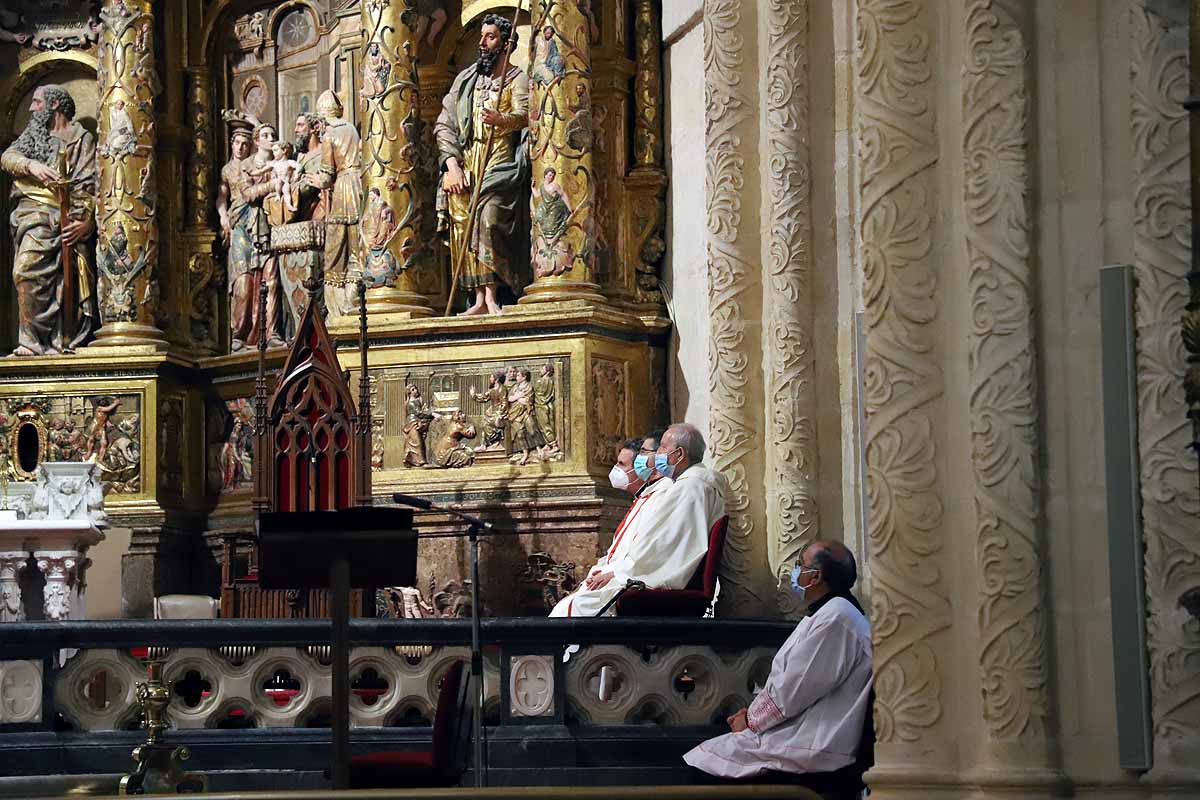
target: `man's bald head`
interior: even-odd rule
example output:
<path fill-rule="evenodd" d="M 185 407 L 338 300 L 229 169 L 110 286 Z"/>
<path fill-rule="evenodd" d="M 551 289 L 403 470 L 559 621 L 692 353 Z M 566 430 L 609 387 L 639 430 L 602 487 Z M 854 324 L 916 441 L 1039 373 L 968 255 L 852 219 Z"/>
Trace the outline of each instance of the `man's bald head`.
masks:
<path fill-rule="evenodd" d="M 832 594 L 849 591 L 857 579 L 857 566 L 854 556 L 844 544 L 838 541 L 826 540 L 815 540 L 804 548 L 801 557 L 802 564 L 807 568 L 819 569 L 821 573 L 820 583 L 824 583 Z"/>

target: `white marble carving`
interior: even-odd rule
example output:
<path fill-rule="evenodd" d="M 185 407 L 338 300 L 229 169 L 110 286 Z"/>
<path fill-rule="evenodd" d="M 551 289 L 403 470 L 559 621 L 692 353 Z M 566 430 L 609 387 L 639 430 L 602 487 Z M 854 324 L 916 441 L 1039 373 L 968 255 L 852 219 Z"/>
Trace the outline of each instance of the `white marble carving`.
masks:
<path fill-rule="evenodd" d="M 102 485 L 98 477 L 98 465 L 92 462 L 43 462 L 37 469 L 37 486 L 32 499 L 29 518 L 36 519 L 89 520 L 99 528 L 107 524 L 107 516 L 103 508 L 104 501 Z"/>
<path fill-rule="evenodd" d="M 510 713 L 515 716 L 525 716 L 535 717 L 550 715 L 554 709 L 554 668 L 553 657 L 540 655 L 517 656 L 512 659 L 509 684 Z"/>
<path fill-rule="evenodd" d="M 19 575 L 28 560 L 29 554 L 23 551 L 5 551 L 0 553 L 0 622 L 16 622 L 24 620 L 25 616 L 19 583 Z"/>
<path fill-rule="evenodd" d="M 42 676 L 42 664 L 37 661 L 17 660 L 19 661 L 0 661 L 0 724 L 26 723 L 39 721 L 41 716 L 43 687 Z"/>

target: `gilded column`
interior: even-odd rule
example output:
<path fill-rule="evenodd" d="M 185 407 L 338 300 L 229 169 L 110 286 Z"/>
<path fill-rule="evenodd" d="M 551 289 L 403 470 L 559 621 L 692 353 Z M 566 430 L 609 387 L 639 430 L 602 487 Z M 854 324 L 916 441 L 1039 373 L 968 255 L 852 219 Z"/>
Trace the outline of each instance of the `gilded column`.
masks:
<path fill-rule="evenodd" d="M 1132 101 L 1130 106 L 1133 162 L 1133 262 L 1136 279 L 1135 318 L 1141 501 L 1153 737 L 1153 768 L 1150 779 L 1169 781 L 1179 774 L 1193 777 L 1200 760 L 1200 686 L 1194 666 L 1200 662 L 1200 640 L 1195 623 L 1179 604 L 1182 594 L 1200 584 L 1200 489 L 1197 485 L 1195 456 L 1187 449 L 1191 440 L 1183 382 L 1188 367 L 1180 323 L 1188 303 L 1186 276 L 1195 244 L 1188 235 L 1193 228 L 1188 166 L 1191 125 L 1182 104 L 1188 93 L 1189 72 L 1187 19 L 1179 7 L 1132 1 L 1130 7 Z"/>
<path fill-rule="evenodd" d="M 219 316 L 217 312 L 217 287 L 220 282 L 213 251 L 215 233 L 210 223 L 213 196 L 211 178 L 213 173 L 211 132 L 212 128 L 212 108 L 211 81 L 206 67 L 193 67 L 188 70 L 187 116 L 191 124 L 191 148 L 187 168 L 187 226 L 182 238 L 183 251 L 187 266 L 185 305 L 188 317 L 188 338 L 195 348 L 208 352 L 217 352 L 219 345 Z"/>
<path fill-rule="evenodd" d="M 862 354 L 866 423 L 867 559 L 870 563 L 876 706 L 877 759 L 870 783 L 884 795 L 953 768 L 955 755 L 945 708 L 943 678 L 948 667 L 944 631 L 951 626 L 949 591 L 941 566 L 945 542 L 945 468 L 939 461 L 939 420 L 944 418 L 945 380 L 938 355 L 939 277 L 934 242 L 939 200 L 936 166 L 939 157 L 932 44 L 938 39 L 938 4 L 925 0 L 861 0 L 857 3 L 854 66 L 854 137 L 857 150 L 858 258 L 862 266 L 866 344 Z"/>
<path fill-rule="evenodd" d="M 636 302 L 656 307 L 662 302 L 659 287 L 659 267 L 665 251 L 666 198 L 667 180 L 663 156 L 664 152 L 661 12 L 655 0 L 637 0 L 634 12 L 634 44 L 635 48 L 633 167 L 625 182 L 630 244 L 620 254 L 620 258 L 634 267 L 631 291 Z"/>
<path fill-rule="evenodd" d="M 423 291 L 434 291 L 437 287 L 417 285 L 418 260 L 429 257 L 422 246 L 420 234 L 420 166 L 421 128 L 417 66 L 417 44 L 413 28 L 416 18 L 413 0 L 375 0 L 362 3 L 362 26 L 364 39 L 361 128 L 362 178 L 365 201 L 361 224 L 360 256 L 363 275 L 368 287 L 367 297 L 368 311 L 373 315 L 395 313 L 423 316 L 433 314 Z"/>
<path fill-rule="evenodd" d="M 706 199 L 709 324 L 708 384 L 710 403 L 708 439 L 712 466 L 729 480 L 730 491 L 726 506 L 730 519 L 722 566 L 722 589 L 718 611 L 721 615 L 754 617 L 772 613 L 774 606 L 767 564 L 762 463 L 762 340 L 760 327 L 762 292 L 759 243 L 759 172 L 755 146 L 759 133 L 755 109 L 756 39 L 755 3 L 750 0 L 705 0 L 703 17 L 706 151 Z"/>
<path fill-rule="evenodd" d="M 968 258 L 967 287 L 970 316 L 968 367 L 970 375 L 971 464 L 974 482 L 975 550 L 981 595 L 978 609 L 980 680 L 987 747 L 980 764 L 983 780 L 1012 784 L 1016 767 L 1021 781 L 1036 784 L 1057 780 L 1057 752 L 1050 696 L 1039 470 L 1039 432 L 1032 233 L 1029 114 L 1032 73 L 1028 45 L 1033 9 L 1027 0 L 966 0 L 964 17 L 965 59 L 962 76 L 964 225 Z"/>
<path fill-rule="evenodd" d="M 530 129 L 532 148 L 531 253 L 534 281 L 521 299 L 522 303 L 573 300 L 604 301 L 594 280 L 596 231 L 595 209 L 596 179 L 593 168 L 592 74 L 589 17 L 578 0 L 533 0 L 532 8 L 530 75 Z"/>
<path fill-rule="evenodd" d="M 159 248 L 157 223 L 156 126 L 153 105 L 160 88 L 154 57 L 153 34 L 154 23 L 151 0 L 105 0 L 101 13 L 103 29 L 100 43 L 98 140 L 99 178 L 96 212 L 98 235 L 97 261 L 101 327 L 94 345 L 148 345 L 164 350 L 167 344 L 155 321 L 160 315 L 161 298 L 156 274 Z"/>

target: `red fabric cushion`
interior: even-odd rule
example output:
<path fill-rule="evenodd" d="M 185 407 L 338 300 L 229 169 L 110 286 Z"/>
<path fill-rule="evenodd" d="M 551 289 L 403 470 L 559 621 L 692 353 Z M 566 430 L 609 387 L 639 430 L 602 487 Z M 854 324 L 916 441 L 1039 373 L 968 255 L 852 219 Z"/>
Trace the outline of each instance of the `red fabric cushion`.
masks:
<path fill-rule="evenodd" d="M 708 550 L 685 589 L 680 590 L 660 589 L 633 590 L 626 592 L 616 604 L 617 616 L 665 616 L 702 617 L 714 596 L 727 531 L 728 517 L 723 515 L 713 526 L 710 532 Z"/>

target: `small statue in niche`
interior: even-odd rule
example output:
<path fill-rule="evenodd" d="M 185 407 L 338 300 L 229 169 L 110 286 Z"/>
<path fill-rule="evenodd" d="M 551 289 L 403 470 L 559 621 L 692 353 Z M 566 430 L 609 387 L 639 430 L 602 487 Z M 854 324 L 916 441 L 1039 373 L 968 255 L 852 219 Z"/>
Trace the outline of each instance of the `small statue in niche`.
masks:
<path fill-rule="evenodd" d="M 456 411 L 449 417 L 449 425 L 441 438 L 433 449 L 433 460 L 436 465 L 446 468 L 458 468 L 470 466 L 475 461 L 475 451 L 463 443 L 463 439 L 475 439 L 477 435 L 475 426 L 468 423 L 466 415 L 461 411 Z"/>
<path fill-rule="evenodd" d="M 109 444 L 108 431 L 110 418 L 120 405 L 120 399 L 115 397 L 109 398 L 100 398 L 94 401 L 93 421 L 87 436 L 84 458 L 99 463 L 105 460 Z"/>
<path fill-rule="evenodd" d="M 535 38 L 536 44 L 535 54 L 529 76 L 540 85 L 547 86 L 564 77 L 566 73 L 565 61 L 561 55 L 555 37 L 555 29 L 549 25 L 545 25 Z"/>
<path fill-rule="evenodd" d="M 508 393 L 506 385 L 507 375 L 505 371 L 499 370 L 490 375 L 489 389 L 484 393 L 478 393 L 471 387 L 470 396 L 476 402 L 485 403 L 483 437 L 481 443 L 474 449 L 478 453 L 498 445 L 503 445 L 507 427 L 508 401 Z"/>
<path fill-rule="evenodd" d="M 569 243 L 561 242 L 562 237 L 568 228 L 572 212 L 563 189 L 557 180 L 557 170 L 553 167 L 545 167 L 540 188 L 541 201 L 533 215 L 533 224 L 535 232 L 534 252 L 535 274 L 539 277 L 561 274 L 569 268 L 573 259 Z"/>
<path fill-rule="evenodd" d="M 402 430 L 405 437 L 405 450 L 403 462 L 408 466 L 422 467 L 427 465 L 425 437 L 435 416 L 430 410 L 428 405 L 423 401 L 418 387 L 411 384 L 408 388 L 408 399 L 406 403 L 406 420 Z"/>
<path fill-rule="evenodd" d="M 109 109 L 110 126 L 105 144 L 106 154 L 119 158 L 132 154 L 135 150 L 137 142 L 135 130 L 124 100 L 119 98 Z"/>
<path fill-rule="evenodd" d="M 367 205 L 362 219 L 361 234 L 366 249 L 364 254 L 363 277 L 369 289 L 387 285 L 388 280 L 400 272 L 401 267 L 388 247 L 398 227 L 395 212 L 387 202 L 383 200 L 379 189 L 373 186 L 368 193 Z"/>

